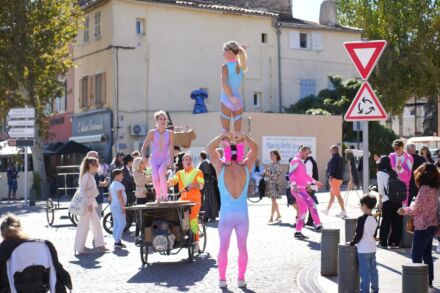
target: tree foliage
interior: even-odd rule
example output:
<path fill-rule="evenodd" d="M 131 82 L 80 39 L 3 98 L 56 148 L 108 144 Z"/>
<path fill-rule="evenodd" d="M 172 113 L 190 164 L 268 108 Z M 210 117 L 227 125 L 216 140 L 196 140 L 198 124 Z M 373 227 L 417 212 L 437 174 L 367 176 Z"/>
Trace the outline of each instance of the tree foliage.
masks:
<path fill-rule="evenodd" d="M 338 17 L 341 24 L 349 26 L 363 28 L 363 36 L 371 40 L 380 39 L 387 40 L 388 45 L 371 79 L 372 83 L 377 90 L 386 109 L 394 114 L 400 114 L 408 98 L 412 97 L 437 96 L 439 91 L 440 77 L 440 1 L 433 0 L 337 0 L 338 8 Z"/>
<path fill-rule="evenodd" d="M 69 51 L 69 47 L 75 38 L 80 27 L 81 17 L 81 11 L 76 1 L 70 0 L 3 0 L 0 11 L 0 118 L 4 119 L 8 110 L 13 107 L 29 106 L 36 108 L 36 119 L 37 131 L 36 142 L 33 154 L 34 164 L 43 181 L 46 177 L 44 169 L 43 150 L 43 139 L 46 134 L 47 127 L 45 123 L 44 110 L 51 98 L 62 95 L 63 91 L 63 84 L 57 81 L 57 76 L 64 73 L 73 66 L 73 61 Z"/>

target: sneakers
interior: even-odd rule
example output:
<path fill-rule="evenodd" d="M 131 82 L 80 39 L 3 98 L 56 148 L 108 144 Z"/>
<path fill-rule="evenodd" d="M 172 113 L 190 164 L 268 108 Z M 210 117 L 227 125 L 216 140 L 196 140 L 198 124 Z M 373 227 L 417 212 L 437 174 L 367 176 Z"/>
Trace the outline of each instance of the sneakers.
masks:
<path fill-rule="evenodd" d="M 316 232 L 321 233 L 322 231 L 322 225 L 318 225 L 320 226 L 316 226 L 315 229 Z"/>
<path fill-rule="evenodd" d="M 247 284 L 244 280 L 238 280 L 237 284 L 238 286 L 238 288 L 246 288 Z"/>
<path fill-rule="evenodd" d="M 307 237 L 300 232 L 295 232 L 294 237 L 294 238 L 302 240 L 306 238 Z"/>
<path fill-rule="evenodd" d="M 227 288 L 227 284 L 226 280 L 219 280 L 219 288 Z"/>
<path fill-rule="evenodd" d="M 345 211 L 341 211 L 340 213 L 335 216 L 342 218 L 346 218 L 347 217 L 347 213 Z"/>
<path fill-rule="evenodd" d="M 321 210 L 321 211 L 323 214 L 328 215 L 329 213 L 329 209 L 323 209 L 325 210 Z"/>
<path fill-rule="evenodd" d="M 126 248 L 126 245 L 124 244 L 120 241 L 121 242 L 114 243 L 114 246 L 118 248 Z"/>

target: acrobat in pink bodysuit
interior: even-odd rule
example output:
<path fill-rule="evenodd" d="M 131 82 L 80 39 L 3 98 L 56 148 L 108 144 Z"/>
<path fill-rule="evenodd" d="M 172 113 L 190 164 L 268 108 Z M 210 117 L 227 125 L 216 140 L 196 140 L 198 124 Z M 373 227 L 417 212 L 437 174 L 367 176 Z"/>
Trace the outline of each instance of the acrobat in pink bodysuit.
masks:
<path fill-rule="evenodd" d="M 143 144 L 141 152 L 144 159 L 147 146 L 151 143 L 151 155 L 150 164 L 152 171 L 152 176 L 153 184 L 156 194 L 156 198 L 158 202 L 168 200 L 168 191 L 166 173 L 168 168 L 172 162 L 172 152 L 174 145 L 174 133 L 166 129 L 168 119 L 164 111 L 159 111 L 154 114 L 157 126 L 157 128 L 149 132 Z"/>
<path fill-rule="evenodd" d="M 407 197 L 402 203 L 404 207 L 408 206 L 409 194 L 409 187 L 411 179 L 412 173 L 413 173 L 412 168 L 414 159 L 411 155 L 405 152 L 403 152 L 403 154 L 399 157 L 396 152 L 389 154 L 390 161 L 392 169 L 395 170 L 398 175 L 399 179 L 404 182 L 407 188 Z M 401 168 L 400 169 L 396 166 L 401 166 Z"/>
<path fill-rule="evenodd" d="M 309 195 L 307 191 L 307 186 L 317 182 L 307 174 L 306 168 L 299 152 L 291 162 L 289 170 L 289 181 L 292 186 L 291 191 L 292 195 L 296 198 L 299 211 L 296 226 L 296 232 L 299 234 L 304 226 L 304 221 L 306 217 L 308 208 L 309 209 L 314 223 L 316 228 L 319 229 L 321 228 L 321 224 L 320 220 L 315 203 Z"/>

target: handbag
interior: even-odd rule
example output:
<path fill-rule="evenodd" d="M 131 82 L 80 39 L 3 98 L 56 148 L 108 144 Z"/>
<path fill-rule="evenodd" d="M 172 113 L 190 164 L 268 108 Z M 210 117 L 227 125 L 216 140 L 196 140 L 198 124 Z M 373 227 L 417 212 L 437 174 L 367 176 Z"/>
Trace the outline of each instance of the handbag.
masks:
<path fill-rule="evenodd" d="M 406 227 L 407 232 L 413 234 L 415 230 L 414 221 L 414 220 L 412 216 L 410 216 L 407 222 Z"/>
<path fill-rule="evenodd" d="M 80 188 L 78 188 L 75 193 L 69 205 L 69 213 L 79 216 L 85 215 L 84 214 L 86 209 L 87 201 L 86 197 L 80 192 Z"/>

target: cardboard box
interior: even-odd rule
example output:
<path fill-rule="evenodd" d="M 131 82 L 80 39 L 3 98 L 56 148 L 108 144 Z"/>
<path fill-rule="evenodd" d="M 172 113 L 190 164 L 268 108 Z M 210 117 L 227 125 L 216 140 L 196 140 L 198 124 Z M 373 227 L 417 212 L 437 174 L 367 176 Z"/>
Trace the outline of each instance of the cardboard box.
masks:
<path fill-rule="evenodd" d="M 144 230 L 144 241 L 150 243 L 152 243 L 152 228 L 150 227 L 146 227 Z"/>

